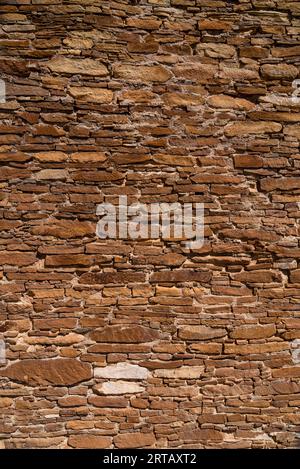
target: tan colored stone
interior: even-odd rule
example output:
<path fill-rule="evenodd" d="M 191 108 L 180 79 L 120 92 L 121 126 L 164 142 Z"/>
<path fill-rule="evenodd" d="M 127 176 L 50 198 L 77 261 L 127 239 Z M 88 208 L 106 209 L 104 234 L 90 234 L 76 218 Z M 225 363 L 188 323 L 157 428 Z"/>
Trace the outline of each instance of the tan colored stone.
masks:
<path fill-rule="evenodd" d="M 56 57 L 47 62 L 42 63 L 46 66 L 53 72 L 59 73 L 74 74 L 80 74 L 98 77 L 100 77 L 108 75 L 108 71 L 106 67 L 100 62 L 96 60 L 90 59 L 74 59 L 61 56 L 56 56 Z"/>
<path fill-rule="evenodd" d="M 158 153 L 153 156 L 153 159 L 156 163 L 173 166 L 171 165 L 182 166 L 191 166 L 194 164 L 194 160 L 191 156 L 172 155 L 160 153 Z"/>
<path fill-rule="evenodd" d="M 83 341 L 85 337 L 83 335 L 71 332 L 72 333 L 67 334 L 63 336 L 49 337 L 28 337 L 24 339 L 25 342 L 31 344 L 35 345 L 39 344 L 48 345 L 53 345 L 62 346 L 71 345 L 79 343 Z"/>
<path fill-rule="evenodd" d="M 46 151 L 44 152 L 34 153 L 33 156 L 36 159 L 42 162 L 61 162 L 65 161 L 68 157 L 69 156 L 65 153 L 60 151 Z"/>
<path fill-rule="evenodd" d="M 282 128 L 281 124 L 274 122 L 259 122 L 243 121 L 239 121 L 241 122 L 236 122 L 228 124 L 225 128 L 225 135 L 229 137 L 242 136 L 244 135 L 257 134 L 273 133 L 280 132 Z"/>
<path fill-rule="evenodd" d="M 111 438 L 105 436 L 99 435 L 94 435 L 90 433 L 86 434 L 70 435 L 68 439 L 68 445 L 74 448 L 89 449 L 98 449 L 109 448 L 111 445 Z"/>
<path fill-rule="evenodd" d="M 94 368 L 94 375 L 96 378 L 115 379 L 129 379 L 142 380 L 147 379 L 149 373 L 147 369 L 143 367 L 125 362 L 120 362 L 120 363 L 100 368 Z"/>
<path fill-rule="evenodd" d="M 186 340 L 209 340 L 213 338 L 225 337 L 227 333 L 226 329 L 217 328 L 213 328 L 205 326 L 193 325 L 188 325 L 186 326 L 179 326 L 178 330 L 178 334 L 179 338 Z"/>
<path fill-rule="evenodd" d="M 113 98 L 113 92 L 110 90 L 102 88 L 90 87 L 69 87 L 69 91 L 72 96 L 80 101 L 93 103 L 97 103 L 102 104 L 111 102 Z"/>
<path fill-rule="evenodd" d="M 202 104 L 203 104 L 204 100 L 203 96 L 194 94 L 174 93 L 169 92 L 169 93 L 164 94 L 162 98 L 166 106 L 198 106 Z"/>
<path fill-rule="evenodd" d="M 266 191 L 270 191 L 278 189 L 283 190 L 288 190 L 299 189 L 300 187 L 300 177 L 281 177 L 277 178 L 267 177 L 268 178 L 263 178 L 260 183 L 261 189 Z"/>
<path fill-rule="evenodd" d="M 132 433 L 121 433 L 114 437 L 114 443 L 116 447 L 120 449 L 133 448 L 140 448 L 151 447 L 156 441 L 154 433 L 148 433 L 134 432 Z"/>
<path fill-rule="evenodd" d="M 276 80 L 281 79 L 293 79 L 297 78 L 298 74 L 298 69 L 294 65 L 281 63 L 282 64 L 266 64 L 262 65 L 260 70 L 261 70 L 262 77 L 266 79 Z"/>
<path fill-rule="evenodd" d="M 275 325 L 271 324 L 269 325 L 257 325 L 241 326 L 234 328 L 234 330 L 230 333 L 230 337 L 232 338 L 239 339 L 258 339 L 267 338 L 271 337 L 276 334 L 276 329 Z"/>
<path fill-rule="evenodd" d="M 232 46 L 226 44 L 220 43 L 201 43 L 197 45 L 196 49 L 198 53 L 205 52 L 206 55 L 213 58 L 230 58 L 234 56 L 235 52 L 235 48 Z"/>
<path fill-rule="evenodd" d="M 145 388 L 136 383 L 131 382 L 127 381 L 110 381 L 112 382 L 107 382 L 94 386 L 94 390 L 97 394 L 112 395 L 133 394 L 137 394 L 143 392 Z"/>
<path fill-rule="evenodd" d="M 295 366 L 293 367 L 286 367 L 275 369 L 272 372 L 272 376 L 275 378 L 299 378 L 300 376 L 300 366 Z"/>
<path fill-rule="evenodd" d="M 203 376 L 204 368 L 203 366 L 184 366 L 174 369 L 158 369 L 153 372 L 154 376 L 159 378 L 176 379 L 198 379 Z"/>
<path fill-rule="evenodd" d="M 70 160 L 75 162 L 82 163 L 100 163 L 106 161 L 107 158 L 104 152 L 78 152 L 70 154 Z"/>
<path fill-rule="evenodd" d="M 235 98 L 227 95 L 223 95 L 222 94 L 218 95 L 214 95 L 210 96 L 207 100 L 207 103 L 211 106 L 217 108 L 231 109 L 244 110 L 250 110 L 254 108 L 255 108 L 255 104 L 252 103 L 252 102 L 245 99 L 239 98 Z"/>
<path fill-rule="evenodd" d="M 166 68 L 160 65 L 147 66 L 145 65 L 128 65 L 123 64 L 119 65 L 113 65 L 113 74 L 115 78 L 132 81 L 139 82 L 159 82 L 163 83 L 169 80 L 172 76 L 171 72 Z"/>
<path fill-rule="evenodd" d="M 5 397 L 1 397 L 0 400 L 0 408 L 3 408 L 10 407 L 13 403 L 14 402 L 13 399 Z"/>
<path fill-rule="evenodd" d="M 298 139 L 300 139 L 300 125 L 289 125 L 284 127 L 284 134 L 289 136 L 294 137 Z"/>
<path fill-rule="evenodd" d="M 225 344 L 224 353 L 227 354 L 241 355 L 256 354 L 260 354 L 276 352 L 284 351 L 289 349 L 289 345 L 287 343 L 277 342 L 269 342 L 271 343 L 261 344 L 241 345 L 229 344 Z"/>
<path fill-rule="evenodd" d="M 202 344 L 200 343 L 192 343 L 194 344 L 190 344 L 190 346 L 191 350 L 196 351 L 200 353 L 207 354 L 220 354 L 222 351 L 222 344 L 216 343 L 207 344 L 209 343 Z"/>
<path fill-rule="evenodd" d="M 38 180 L 63 180 L 68 178 L 68 173 L 66 170 L 60 169 L 45 169 L 35 173 L 34 177 Z"/>

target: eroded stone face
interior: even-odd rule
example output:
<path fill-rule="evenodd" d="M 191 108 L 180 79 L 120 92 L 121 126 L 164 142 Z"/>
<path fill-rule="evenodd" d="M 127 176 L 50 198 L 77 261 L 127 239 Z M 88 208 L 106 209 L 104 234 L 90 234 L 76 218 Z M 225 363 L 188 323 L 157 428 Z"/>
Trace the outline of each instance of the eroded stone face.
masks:
<path fill-rule="evenodd" d="M 3 370 L 2 369 L 0 375 L 8 378 L 13 381 L 18 382 L 32 386 L 48 385 L 61 386 L 68 386 L 77 384 L 83 381 L 87 381 L 92 377 L 90 364 L 82 363 L 78 360 L 72 359 L 56 359 L 50 360 L 28 359 L 13 363 Z"/>
<path fill-rule="evenodd" d="M 95 385 L 94 390 L 97 394 L 110 395 L 136 394 L 142 393 L 145 389 L 144 387 L 132 382 L 128 381 L 112 381 L 110 382 L 104 382 L 103 384 Z"/>
<path fill-rule="evenodd" d="M 94 373 L 95 378 L 117 379 L 125 379 L 142 380 L 147 379 L 149 373 L 147 369 L 138 365 L 132 364 L 126 362 L 122 362 L 115 365 L 109 365 L 105 367 L 101 368 L 95 368 Z"/>

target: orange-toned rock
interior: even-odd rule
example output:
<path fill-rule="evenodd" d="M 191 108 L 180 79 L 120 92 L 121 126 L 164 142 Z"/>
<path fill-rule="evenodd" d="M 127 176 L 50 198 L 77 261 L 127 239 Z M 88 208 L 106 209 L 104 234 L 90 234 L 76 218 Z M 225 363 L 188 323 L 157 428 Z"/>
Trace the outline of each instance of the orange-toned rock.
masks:
<path fill-rule="evenodd" d="M 68 441 L 68 445 L 74 448 L 87 449 L 100 449 L 109 448 L 111 444 L 111 438 L 104 436 L 91 434 L 90 432 L 87 434 L 83 434 L 73 435 L 69 436 Z"/>
<path fill-rule="evenodd" d="M 72 385 L 91 379 L 91 366 L 74 359 L 54 359 L 50 360 L 32 359 L 28 359 L 12 363 L 7 368 L 0 370 L 0 376 L 6 377 L 14 381 L 23 383 L 31 386 L 48 385 L 61 386 Z"/>
<path fill-rule="evenodd" d="M 140 343 L 151 342 L 159 338 L 160 334 L 157 330 L 140 326 L 127 326 L 108 326 L 101 330 L 97 330 L 93 331 L 90 335 L 91 339 L 97 342 L 120 343 Z"/>
<path fill-rule="evenodd" d="M 120 449 L 131 448 L 140 448 L 151 447 L 155 442 L 155 437 L 153 433 L 147 433 L 135 432 L 133 433 L 121 433 L 114 437 L 114 443 L 116 447 Z"/>

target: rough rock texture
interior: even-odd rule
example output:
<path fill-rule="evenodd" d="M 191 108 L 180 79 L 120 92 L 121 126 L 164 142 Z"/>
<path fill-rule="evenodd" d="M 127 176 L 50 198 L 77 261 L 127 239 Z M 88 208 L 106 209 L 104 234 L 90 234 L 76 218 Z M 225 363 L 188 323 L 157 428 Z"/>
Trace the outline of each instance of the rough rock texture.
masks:
<path fill-rule="evenodd" d="M 0 78 L 6 82 L 6 102 L 0 102 L 0 339 L 6 343 L 6 362 L 0 362 L 0 448 L 283 448 L 299 446 L 300 404 L 300 305 L 299 301 L 300 273 L 299 219 L 300 215 L 300 107 L 294 82 L 300 75 L 300 29 L 299 2 L 276 0 L 142 0 L 93 1 L 3 0 L 0 7 Z M 100 240 L 96 235 L 97 205 L 106 201 L 117 205 L 119 195 L 127 195 L 129 202 L 205 202 L 205 246 L 189 250 L 182 240 Z"/>

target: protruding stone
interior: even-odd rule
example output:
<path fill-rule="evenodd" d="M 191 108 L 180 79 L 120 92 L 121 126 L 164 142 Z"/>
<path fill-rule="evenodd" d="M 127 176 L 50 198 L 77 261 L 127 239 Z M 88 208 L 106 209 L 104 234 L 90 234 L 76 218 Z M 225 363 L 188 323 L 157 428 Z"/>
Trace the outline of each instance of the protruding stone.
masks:
<path fill-rule="evenodd" d="M 20 382 L 32 386 L 43 386 L 47 385 L 62 386 L 71 386 L 81 382 L 89 380 L 92 377 L 91 368 L 89 364 L 81 362 L 75 359 L 48 359 L 44 360 L 38 359 L 27 359 L 12 363 L 12 364 L 6 368 L 0 371 L 0 376 L 7 377 L 13 381 Z"/>
<path fill-rule="evenodd" d="M 90 59 L 74 59 L 61 56 L 57 56 L 49 61 L 42 64 L 47 66 L 50 70 L 57 73 L 76 74 L 80 74 L 98 77 L 107 76 L 108 72 L 107 68 L 100 62 L 96 60 Z"/>
<path fill-rule="evenodd" d="M 266 64 L 262 65 L 261 69 L 261 73 L 263 78 L 272 80 L 289 79 L 294 79 L 298 76 L 299 72 L 297 67 L 293 65 L 281 63 L 282 64 Z"/>
<path fill-rule="evenodd" d="M 101 104 L 106 103 L 110 103 L 113 98 L 113 91 L 104 88 L 88 87 L 69 87 L 69 91 L 72 96 L 80 101 L 92 103 L 97 103 Z"/>
<path fill-rule="evenodd" d="M 255 108 L 255 104 L 252 103 L 252 102 L 242 98 L 236 98 L 231 96 L 225 95 L 219 94 L 221 95 L 214 95 L 210 96 L 207 100 L 207 103 L 211 106 L 215 108 L 233 109 L 242 110 L 250 110 L 254 108 Z"/>
<path fill-rule="evenodd" d="M 273 133 L 280 132 L 282 128 L 281 124 L 274 122 L 261 122 L 243 121 L 239 121 L 241 122 L 236 122 L 228 124 L 225 128 L 225 136 L 232 137 L 244 135 L 258 134 Z"/>

